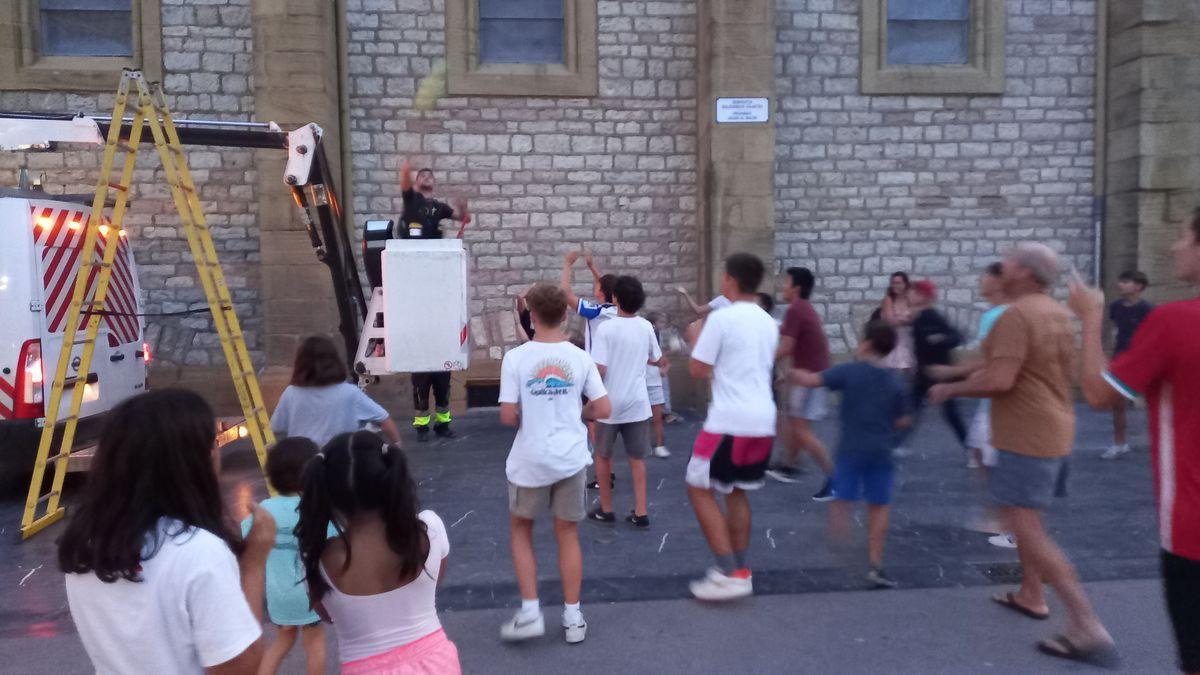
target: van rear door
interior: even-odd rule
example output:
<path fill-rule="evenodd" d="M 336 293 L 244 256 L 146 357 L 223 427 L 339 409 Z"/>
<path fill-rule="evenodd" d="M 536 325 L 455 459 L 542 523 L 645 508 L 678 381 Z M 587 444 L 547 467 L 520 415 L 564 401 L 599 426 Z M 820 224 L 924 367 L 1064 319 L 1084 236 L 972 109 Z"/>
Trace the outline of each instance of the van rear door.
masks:
<path fill-rule="evenodd" d="M 87 316 L 81 316 L 67 377 L 87 380 L 80 416 L 85 417 L 106 411 L 118 402 L 133 394 L 131 378 L 123 376 L 126 370 L 134 369 L 144 377 L 144 368 L 134 355 L 140 345 L 141 332 L 128 247 L 117 232 L 102 228 L 94 259 L 100 262 L 104 247 L 111 242 L 120 242 L 106 304 L 106 309 L 114 314 L 102 317 L 89 373 L 78 371 Z M 40 266 L 42 298 L 42 352 L 48 386 L 53 378 L 63 344 L 63 336 L 75 281 L 79 273 L 88 209 L 65 203 L 41 203 L 34 205 L 36 259 Z M 94 268 L 88 282 L 88 302 L 94 297 L 99 268 Z M 69 405 L 60 407 L 60 419 L 68 415 Z"/>

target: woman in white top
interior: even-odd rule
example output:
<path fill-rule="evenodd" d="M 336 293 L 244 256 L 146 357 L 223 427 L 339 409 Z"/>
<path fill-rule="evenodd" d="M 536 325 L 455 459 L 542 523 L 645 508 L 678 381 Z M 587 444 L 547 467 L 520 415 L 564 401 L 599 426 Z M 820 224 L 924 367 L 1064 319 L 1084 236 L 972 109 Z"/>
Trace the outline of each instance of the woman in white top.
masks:
<path fill-rule="evenodd" d="M 306 467 L 296 532 L 313 606 L 323 619 L 333 624 L 344 674 L 389 673 L 453 675 L 461 672 L 457 650 L 440 627 L 435 600 L 436 588 L 444 573 L 449 544 L 444 524 L 433 511 L 419 511 L 416 487 L 403 452 L 373 432 L 362 431 L 336 436 Z M 326 538 L 329 522 L 338 531 L 338 537 Z"/>
<path fill-rule="evenodd" d="M 256 673 L 262 659 L 261 626 L 265 561 L 275 541 L 275 523 L 269 513 L 255 506 L 253 524 L 243 542 L 225 513 L 218 483 L 220 456 L 214 444 L 216 426 L 212 411 L 199 395 L 185 390 L 162 389 L 128 399 L 110 411 L 83 496 L 57 545 L 72 618 L 96 673 L 148 674 L 185 673 Z"/>
<path fill-rule="evenodd" d="M 910 283 L 909 276 L 904 272 L 895 272 L 890 277 L 888 290 L 880 308 L 880 318 L 895 328 L 897 333 L 897 342 L 895 347 L 881 363 L 885 367 L 905 371 L 915 368 L 915 357 L 911 324 L 914 317 L 907 298 Z"/>

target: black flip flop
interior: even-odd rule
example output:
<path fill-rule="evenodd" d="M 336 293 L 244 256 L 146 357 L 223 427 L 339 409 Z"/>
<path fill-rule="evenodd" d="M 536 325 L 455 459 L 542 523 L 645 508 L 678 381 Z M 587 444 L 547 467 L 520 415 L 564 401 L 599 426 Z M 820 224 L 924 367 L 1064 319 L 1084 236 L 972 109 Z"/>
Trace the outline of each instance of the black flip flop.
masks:
<path fill-rule="evenodd" d="M 1015 611 L 1029 618 L 1037 620 L 1047 620 L 1050 616 L 1049 612 L 1041 613 L 1035 611 L 1017 602 L 1014 593 L 1008 591 L 1003 597 L 992 596 L 992 601 L 1002 606 Z"/>
<path fill-rule="evenodd" d="M 1121 661 L 1114 645 L 1104 645 L 1087 649 L 1082 649 L 1076 646 L 1065 635 L 1059 635 L 1050 639 L 1041 641 L 1037 645 L 1038 650 L 1044 654 L 1058 658 L 1075 661 L 1103 668 L 1115 668 Z"/>

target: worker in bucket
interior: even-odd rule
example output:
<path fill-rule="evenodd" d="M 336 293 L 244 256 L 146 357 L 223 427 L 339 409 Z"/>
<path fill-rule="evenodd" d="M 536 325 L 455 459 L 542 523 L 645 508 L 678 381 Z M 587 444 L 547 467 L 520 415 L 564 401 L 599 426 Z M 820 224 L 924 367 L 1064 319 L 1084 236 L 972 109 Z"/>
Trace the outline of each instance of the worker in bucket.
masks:
<path fill-rule="evenodd" d="M 421 168 L 414 177 L 409 161 L 405 160 L 401 169 L 400 184 L 403 200 L 403 214 L 399 221 L 397 236 L 404 239 L 442 239 L 441 222 L 446 219 L 460 221 L 457 238 L 461 238 L 471 219 L 465 198 L 458 198 L 453 207 L 432 197 L 437 183 L 431 168 Z M 412 373 L 414 405 L 414 426 L 420 442 L 428 441 L 431 422 L 434 433 L 443 438 L 452 438 L 450 403 L 450 371 Z M 435 409 L 432 418 L 430 414 L 430 396 L 431 390 L 434 398 Z"/>

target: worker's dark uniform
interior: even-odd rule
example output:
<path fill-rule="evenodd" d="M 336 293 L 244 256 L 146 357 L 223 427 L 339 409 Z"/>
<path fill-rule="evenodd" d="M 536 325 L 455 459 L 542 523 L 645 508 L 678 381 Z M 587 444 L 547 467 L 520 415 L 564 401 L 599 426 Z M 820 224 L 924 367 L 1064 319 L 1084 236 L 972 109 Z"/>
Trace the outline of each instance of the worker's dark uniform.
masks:
<path fill-rule="evenodd" d="M 429 392 L 432 390 L 436 406 L 433 420 L 433 430 L 440 436 L 451 436 L 450 426 L 451 418 L 449 397 L 451 373 L 443 372 L 412 373 L 412 381 L 414 404 L 414 418 L 413 425 L 422 439 L 427 436 L 431 424 Z M 429 198 L 413 189 L 402 192 L 404 210 L 395 235 L 404 239 L 439 239 L 444 236 L 440 228 L 441 221 L 453 217 L 453 208 L 442 202 Z"/>

